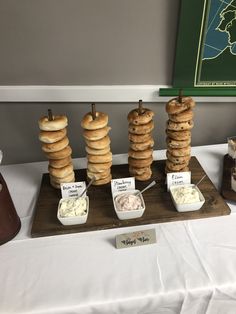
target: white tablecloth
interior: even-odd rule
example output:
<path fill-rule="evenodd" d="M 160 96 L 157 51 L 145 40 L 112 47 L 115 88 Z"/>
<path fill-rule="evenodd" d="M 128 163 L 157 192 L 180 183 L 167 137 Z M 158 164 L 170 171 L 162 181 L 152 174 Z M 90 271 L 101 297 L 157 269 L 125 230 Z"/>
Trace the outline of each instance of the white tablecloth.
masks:
<path fill-rule="evenodd" d="M 214 313 L 236 314 L 236 214 L 236 207 L 233 203 L 229 204 L 232 212 L 229 216 L 176 222 L 82 233 L 31 239 L 30 234 L 32 217 L 39 189 L 42 173 L 47 171 L 47 162 L 2 166 L 0 170 L 7 183 L 17 210 L 22 222 L 22 228 L 16 238 L 0 247 L 0 313 L 33 313 L 38 314 L 53 313 L 83 313 L 109 313 L 170 314 L 174 313 L 189 314 Z M 216 187 L 220 188 L 223 157 L 227 152 L 227 144 L 192 148 L 192 155 L 196 156 Z M 115 235 L 123 233 L 155 227 L 158 243 L 141 247 L 119 250 L 115 248 Z M 127 155 L 116 155 L 113 164 L 127 163 Z M 73 161 L 76 168 L 85 168 L 85 159 L 78 159 Z M 165 151 L 155 151 L 155 159 L 165 159 Z"/>

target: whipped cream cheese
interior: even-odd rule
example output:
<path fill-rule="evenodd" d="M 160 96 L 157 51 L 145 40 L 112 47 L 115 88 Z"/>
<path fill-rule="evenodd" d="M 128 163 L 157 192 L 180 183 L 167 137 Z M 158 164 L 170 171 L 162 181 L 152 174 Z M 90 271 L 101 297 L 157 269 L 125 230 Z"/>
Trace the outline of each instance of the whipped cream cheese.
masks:
<path fill-rule="evenodd" d="M 133 194 L 134 193 L 129 192 L 125 192 L 125 193 L 120 194 L 115 197 L 115 201 L 116 207 L 118 211 L 126 211 L 137 210 L 143 208 L 142 201 L 140 197 Z"/>
<path fill-rule="evenodd" d="M 87 214 L 87 202 L 86 198 L 82 197 L 77 197 L 79 198 L 69 198 L 61 199 L 59 206 L 59 213 L 60 217 L 64 217 L 81 216 Z"/>
<path fill-rule="evenodd" d="M 194 187 L 190 186 L 180 186 L 182 187 L 177 187 L 172 190 L 172 195 L 174 199 L 177 204 L 189 204 L 193 203 L 200 202 L 200 197 L 198 192 Z"/>

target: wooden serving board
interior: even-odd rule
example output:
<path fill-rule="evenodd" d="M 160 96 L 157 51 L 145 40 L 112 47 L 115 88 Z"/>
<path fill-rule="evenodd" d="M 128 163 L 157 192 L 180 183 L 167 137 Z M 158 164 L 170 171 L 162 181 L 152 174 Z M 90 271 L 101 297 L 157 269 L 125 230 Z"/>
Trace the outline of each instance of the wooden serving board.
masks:
<path fill-rule="evenodd" d="M 235 162 L 227 153 L 224 157 L 223 164 L 223 175 L 222 180 L 221 193 L 224 198 L 228 200 L 236 201 L 236 192 L 231 189 L 231 171 L 232 167 L 235 167 Z"/>
<path fill-rule="evenodd" d="M 143 182 L 136 181 L 136 188 L 141 190 L 149 183 L 153 180 L 159 181 L 157 185 L 147 191 L 143 194 L 146 206 L 146 210 L 141 218 L 126 220 L 119 220 L 114 210 L 110 184 L 102 186 L 93 186 L 89 189 L 88 193 L 90 204 L 88 219 L 86 223 L 82 225 L 64 226 L 57 220 L 57 208 L 60 197 L 60 190 L 56 190 L 50 186 L 48 174 L 43 174 L 40 192 L 37 202 L 31 233 L 32 237 L 50 236 L 55 235 L 90 231 L 139 225 L 174 221 L 218 216 L 230 214 L 230 209 L 224 200 L 220 195 L 208 177 L 201 183 L 199 187 L 206 200 L 202 208 L 197 211 L 181 213 L 177 212 L 171 200 L 170 194 L 167 191 L 165 183 L 166 176 L 164 172 L 165 164 L 165 160 L 155 161 L 152 166 L 153 176 L 149 181 Z M 196 183 L 205 173 L 201 166 L 195 157 L 192 157 L 190 163 L 190 169 L 192 173 L 192 183 Z M 112 166 L 112 174 L 113 178 L 124 178 L 129 176 L 128 164 Z M 86 181 L 86 169 L 76 170 L 76 181 Z"/>

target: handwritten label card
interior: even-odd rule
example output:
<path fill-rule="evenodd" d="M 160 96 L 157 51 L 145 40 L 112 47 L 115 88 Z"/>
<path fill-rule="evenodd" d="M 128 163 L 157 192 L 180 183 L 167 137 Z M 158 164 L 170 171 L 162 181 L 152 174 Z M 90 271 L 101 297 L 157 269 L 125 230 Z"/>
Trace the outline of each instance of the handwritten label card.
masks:
<path fill-rule="evenodd" d="M 135 190 L 135 178 L 133 177 L 129 177 L 127 178 L 115 179 L 111 180 L 111 186 L 112 194 L 116 193 L 114 192 L 119 192 L 131 190 Z"/>
<path fill-rule="evenodd" d="M 173 173 L 167 173 L 167 189 L 169 192 L 170 186 L 175 185 L 190 184 L 191 182 L 191 172 L 177 172 Z"/>
<path fill-rule="evenodd" d="M 66 183 L 61 184 L 61 190 L 62 198 L 65 198 L 76 197 L 80 196 L 83 191 L 85 190 L 86 186 L 85 180 L 80 182 Z M 86 196 L 86 193 L 83 195 Z"/>
<path fill-rule="evenodd" d="M 122 248 L 126 248 L 140 246 L 156 243 L 156 234 L 155 229 L 147 229 L 149 230 L 145 230 L 122 234 L 116 236 L 116 248 L 120 249 Z"/>

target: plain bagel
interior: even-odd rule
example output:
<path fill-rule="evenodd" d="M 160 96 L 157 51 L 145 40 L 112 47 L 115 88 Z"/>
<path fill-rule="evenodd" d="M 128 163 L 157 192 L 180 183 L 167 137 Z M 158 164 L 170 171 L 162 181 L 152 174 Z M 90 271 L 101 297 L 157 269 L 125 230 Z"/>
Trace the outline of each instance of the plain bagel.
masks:
<path fill-rule="evenodd" d="M 111 174 L 106 177 L 98 180 L 96 180 L 91 184 L 97 186 L 106 184 L 110 182 L 112 178 Z"/>
<path fill-rule="evenodd" d="M 92 163 L 107 163 L 112 161 L 112 154 L 113 153 L 109 152 L 103 155 L 89 155 L 88 153 L 87 157 L 88 161 Z"/>
<path fill-rule="evenodd" d="M 108 135 L 108 134 L 111 129 L 111 128 L 107 126 L 99 129 L 93 130 L 86 130 L 86 128 L 83 132 L 83 135 L 85 139 L 92 141 L 95 141 L 103 138 Z"/>
<path fill-rule="evenodd" d="M 46 157 L 49 159 L 54 159 L 54 160 L 58 159 L 62 159 L 67 157 L 71 155 L 72 151 L 71 147 L 69 145 L 67 146 L 63 149 L 59 151 L 55 152 L 51 152 L 45 153 Z"/>
<path fill-rule="evenodd" d="M 142 168 L 137 168 L 130 166 L 129 167 L 129 171 L 130 175 L 134 176 L 138 175 L 139 176 L 143 175 L 145 172 L 149 172 L 150 166 Z"/>
<path fill-rule="evenodd" d="M 60 140 L 65 137 L 67 133 L 67 129 L 65 128 L 57 131 L 40 131 L 39 136 L 39 140 L 44 143 L 54 143 Z"/>
<path fill-rule="evenodd" d="M 103 149 L 110 145 L 110 141 L 111 143 L 109 136 L 105 136 L 105 137 L 99 140 L 95 141 L 90 141 L 85 139 L 86 145 L 91 148 L 94 149 Z"/>
<path fill-rule="evenodd" d="M 107 177 L 111 174 L 111 171 L 109 167 L 108 169 L 107 169 L 102 172 L 92 172 L 88 170 L 87 171 L 87 176 L 89 179 L 93 179 L 91 178 L 95 177 L 95 180 L 99 180 L 103 179 Z"/>
<path fill-rule="evenodd" d="M 96 112 L 96 117 L 97 118 L 93 119 L 92 113 L 88 112 L 83 118 L 81 122 L 82 129 L 83 128 L 89 130 L 94 130 L 102 128 L 106 126 L 108 122 L 108 115 L 104 113 L 100 112 Z"/>
<path fill-rule="evenodd" d="M 69 141 L 69 140 L 67 136 L 64 137 L 64 138 L 54 143 L 43 143 L 42 146 L 42 150 L 45 152 L 54 152 L 64 149 L 67 145 L 68 147 Z"/>
<path fill-rule="evenodd" d="M 53 115 L 53 120 L 49 120 L 48 116 L 43 116 L 38 122 L 40 130 L 47 131 L 56 131 L 64 129 L 68 124 L 68 121 L 66 116 L 62 115 L 55 115 L 54 117 Z"/>
<path fill-rule="evenodd" d="M 99 172 L 103 172 L 108 169 L 112 166 L 112 162 L 102 163 L 94 163 L 88 162 L 87 167 L 88 171 L 97 173 Z"/>
<path fill-rule="evenodd" d="M 141 114 L 139 113 L 139 109 L 135 109 L 129 112 L 127 119 L 128 119 L 129 123 L 136 125 L 139 125 L 146 124 L 151 121 L 154 115 L 154 112 L 146 108 L 143 108 Z"/>
<path fill-rule="evenodd" d="M 55 159 L 49 159 L 49 166 L 50 166 L 54 168 L 60 168 L 64 167 L 72 162 L 71 156 L 69 156 L 62 159 L 53 160 Z"/>
<path fill-rule="evenodd" d="M 48 169 L 51 176 L 52 175 L 54 177 L 58 178 L 62 178 L 67 176 L 68 175 L 72 172 L 73 172 L 73 164 L 71 163 L 61 168 L 54 168 L 49 165 Z"/>
<path fill-rule="evenodd" d="M 85 149 L 87 153 L 87 154 L 92 155 L 102 155 L 106 154 L 110 152 L 110 145 L 109 145 L 103 149 L 94 149 L 87 146 L 86 145 Z"/>

